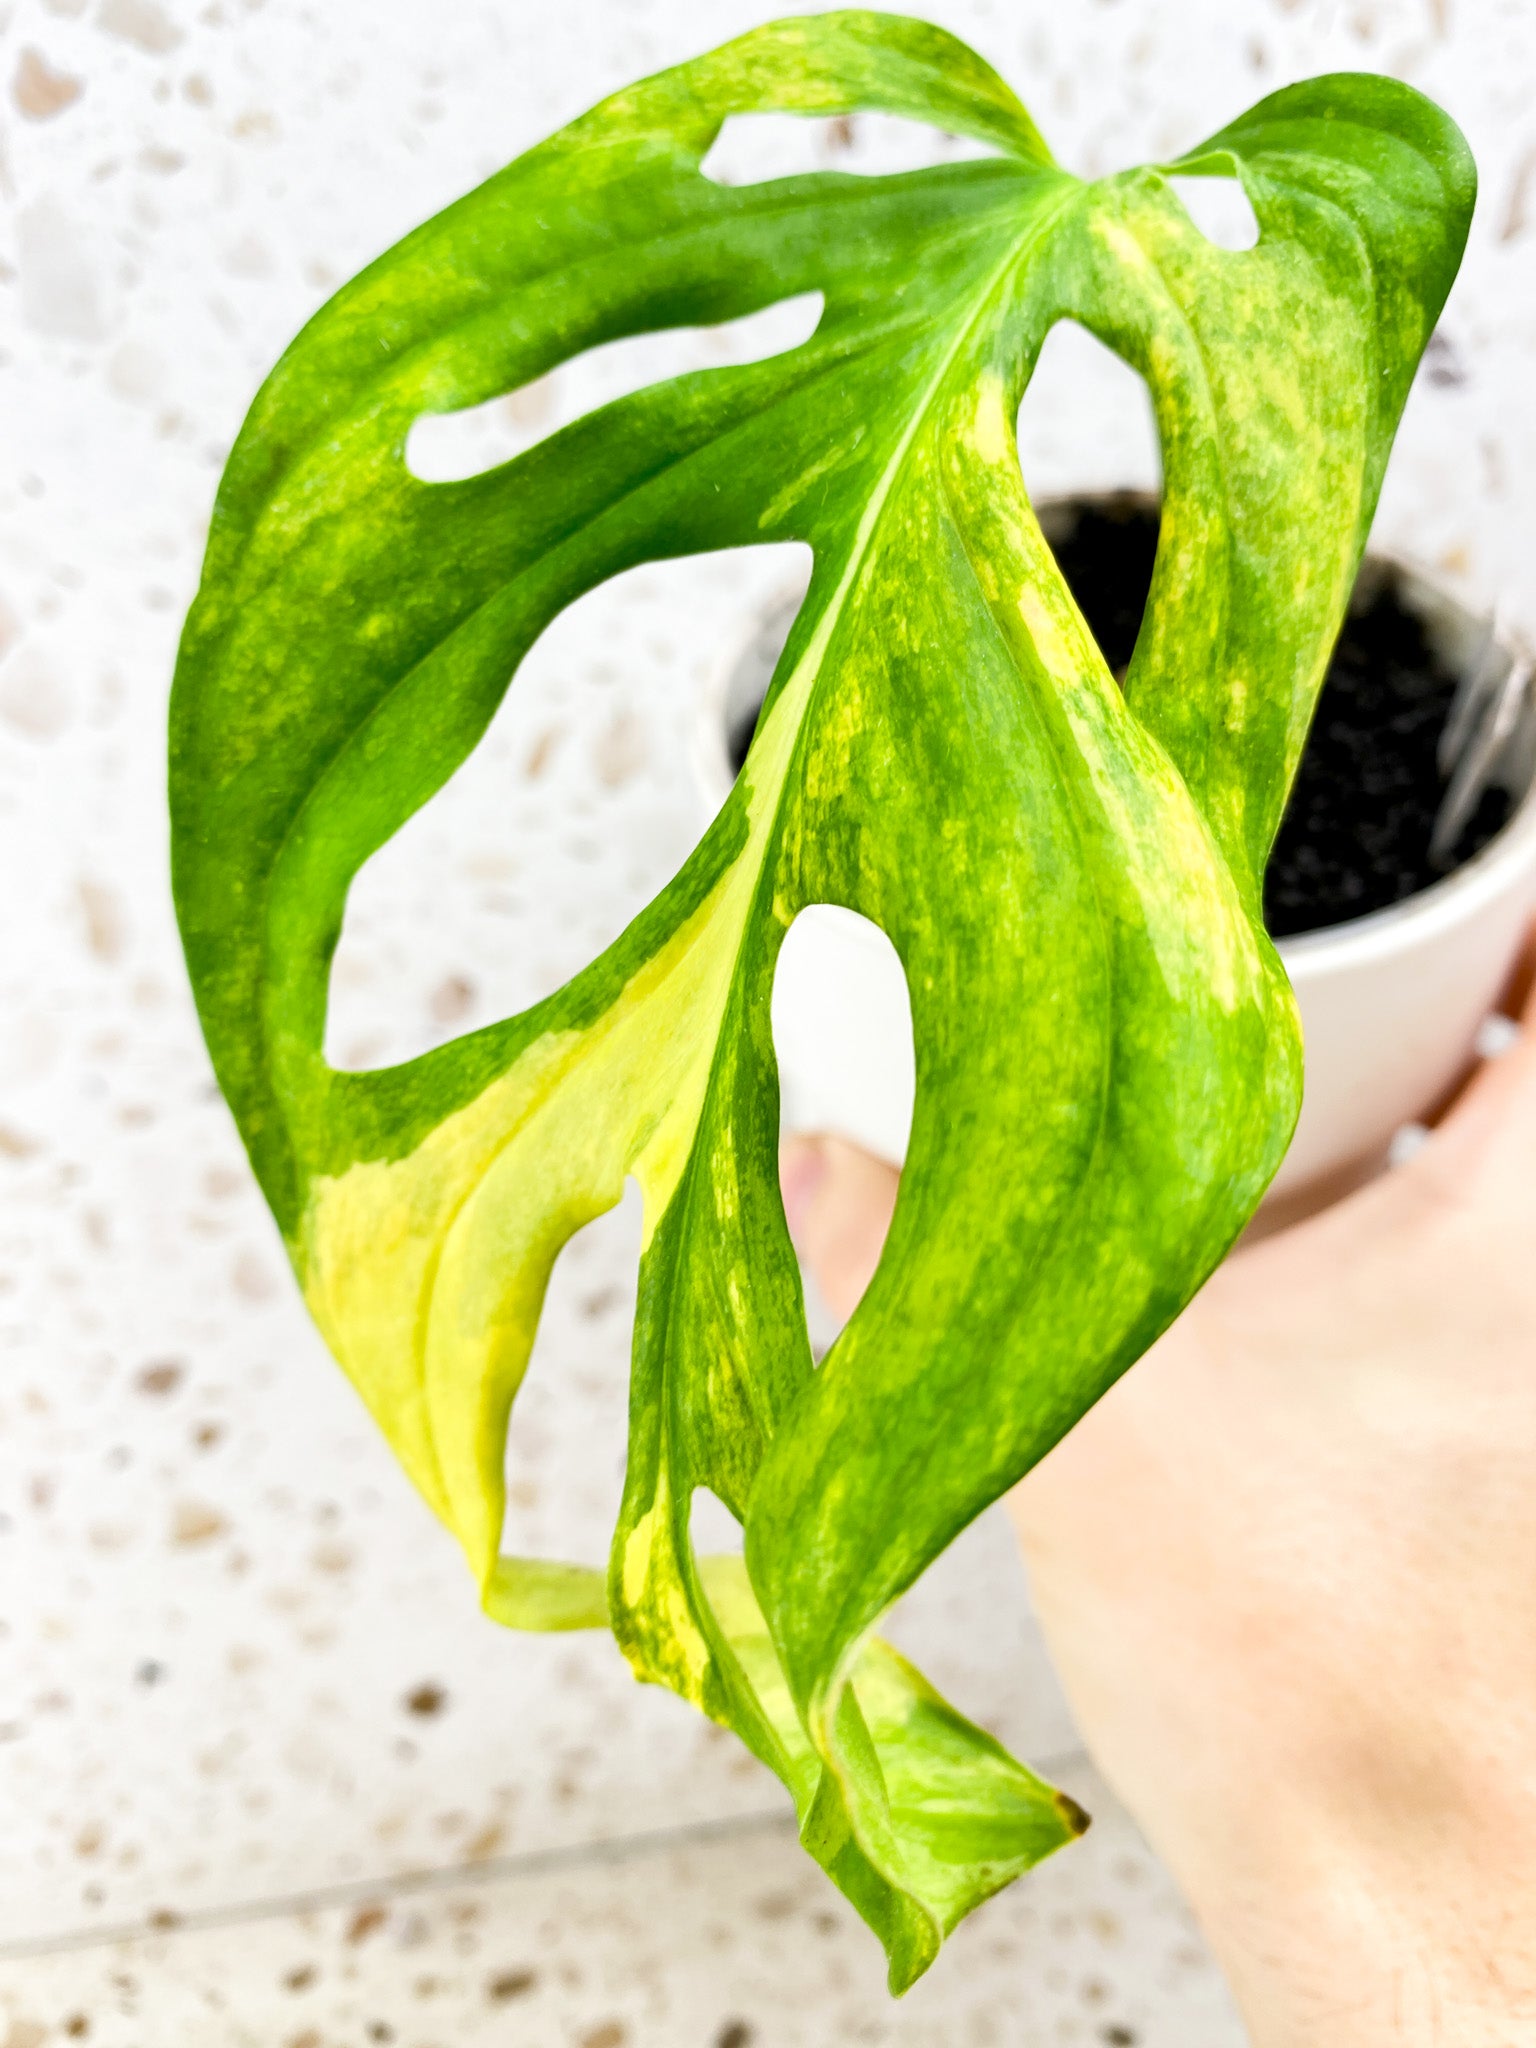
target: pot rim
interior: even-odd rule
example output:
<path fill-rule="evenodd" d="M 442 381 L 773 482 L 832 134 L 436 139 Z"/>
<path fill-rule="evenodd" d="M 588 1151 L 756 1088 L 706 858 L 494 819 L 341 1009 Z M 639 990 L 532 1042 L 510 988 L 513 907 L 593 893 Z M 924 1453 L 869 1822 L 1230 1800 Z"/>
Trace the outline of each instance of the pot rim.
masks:
<path fill-rule="evenodd" d="M 1288 970 L 1301 968 L 1309 981 L 1389 958 L 1430 942 L 1477 913 L 1487 903 L 1505 893 L 1524 874 L 1536 899 L 1536 784 L 1532 782 L 1509 819 L 1478 853 L 1436 882 L 1383 909 L 1313 931 L 1291 935 L 1274 943 Z"/>

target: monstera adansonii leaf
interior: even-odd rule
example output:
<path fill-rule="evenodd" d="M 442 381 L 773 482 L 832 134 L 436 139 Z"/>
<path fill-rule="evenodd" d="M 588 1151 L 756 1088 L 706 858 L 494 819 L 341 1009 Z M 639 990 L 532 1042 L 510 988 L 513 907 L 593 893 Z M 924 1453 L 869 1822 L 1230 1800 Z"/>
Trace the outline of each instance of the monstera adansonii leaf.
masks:
<path fill-rule="evenodd" d="M 963 44 L 908 18 L 848 12 L 779 22 L 614 96 L 498 174 L 378 259 L 313 318 L 263 386 L 227 466 L 175 683 L 171 751 L 175 893 L 212 1060 L 319 1326 L 422 1493 L 463 1545 L 490 1615 L 516 1628 L 610 1627 L 633 1668 L 734 1730 L 793 1792 L 805 1845 L 880 1935 L 900 1991 L 967 1910 L 1080 1830 L 1085 1817 L 939 1698 L 872 1630 L 941 1549 L 1048 1450 L 1172 1320 L 1233 1242 L 1284 1152 L 1300 1098 L 1300 1041 L 1287 983 L 1260 922 L 1260 882 L 1414 368 L 1461 257 L 1475 180 L 1457 129 L 1404 85 L 1350 74 L 1283 89 L 1176 163 L 1083 182 L 1057 167 L 1013 93 Z M 815 570 L 736 788 L 675 879 L 604 954 L 546 1002 L 388 1071 L 339 1072 L 323 1058 L 329 967 L 352 877 L 470 755 L 531 644 L 564 606 L 631 564 L 779 539 L 809 543 Z M 879 1270 L 849 1325 L 816 1366 L 777 1182 L 778 1099 L 769 990 L 790 921 L 809 903 L 849 905 L 891 936 L 909 983 L 919 1085 L 905 1176 Z M 502 1555 L 504 1442 L 553 1260 L 573 1232 L 615 1203 L 632 1175 L 644 1204 L 625 1493 L 607 1567 Z M 1041 535 L 1020 475 L 1014 420 L 1045 335 L 1062 317 L 1081 322 L 1146 377 L 1162 439 L 1163 525 L 1151 600 L 1123 692 L 1110 676 Z M 812 290 L 825 298 L 813 338 L 776 358 L 653 384 L 468 482 L 423 484 L 403 459 L 411 423 L 509 392 L 590 346 L 642 331 L 725 321 Z M 993 155 L 890 178 L 808 174 L 732 190 L 700 172 L 725 118 L 770 109 L 824 117 L 868 108 L 911 117 L 989 145 Z M 1240 178 L 1262 232 L 1241 254 L 1202 237 L 1167 172 Z M 742 1522 L 744 1558 L 696 1557 L 689 1508 L 704 1487 Z"/>

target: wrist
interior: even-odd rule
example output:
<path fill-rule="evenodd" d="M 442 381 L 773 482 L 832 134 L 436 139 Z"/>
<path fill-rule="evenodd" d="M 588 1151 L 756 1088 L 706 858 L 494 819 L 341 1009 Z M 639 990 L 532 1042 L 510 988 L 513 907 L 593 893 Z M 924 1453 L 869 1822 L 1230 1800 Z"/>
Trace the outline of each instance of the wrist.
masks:
<path fill-rule="evenodd" d="M 1536 1924 L 1536 1873 L 1513 1867 L 1494 1842 L 1478 1870 L 1423 1843 L 1412 1857 L 1383 1854 L 1381 1846 L 1343 1831 L 1267 1868 L 1251 1863 L 1237 1878 L 1199 1872 L 1189 1886 L 1191 1899 L 1243 2014 L 1252 2048 L 1461 2048 L 1508 2048 L 1536 2038 L 1536 1961 L 1528 1931 Z"/>

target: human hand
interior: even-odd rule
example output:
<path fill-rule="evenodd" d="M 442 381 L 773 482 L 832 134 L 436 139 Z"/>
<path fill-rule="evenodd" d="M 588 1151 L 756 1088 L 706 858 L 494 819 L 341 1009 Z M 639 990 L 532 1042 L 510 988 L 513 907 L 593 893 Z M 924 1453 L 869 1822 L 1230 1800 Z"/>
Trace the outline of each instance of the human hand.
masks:
<path fill-rule="evenodd" d="M 1432 2042 L 1486 2048 L 1536 2041 L 1536 1001 L 1517 1044 L 1481 1070 L 1414 1160 L 1298 1226 L 1239 1248 L 1170 1331 L 1011 1496 L 1043 1627 L 1090 1750 L 1184 1888 L 1229 1977 L 1257 2048 L 1371 2048 Z M 896 1171 L 834 1139 L 791 1140 L 782 1167 L 790 1224 L 830 1307 L 847 1315 L 873 1271 L 897 1193 Z"/>

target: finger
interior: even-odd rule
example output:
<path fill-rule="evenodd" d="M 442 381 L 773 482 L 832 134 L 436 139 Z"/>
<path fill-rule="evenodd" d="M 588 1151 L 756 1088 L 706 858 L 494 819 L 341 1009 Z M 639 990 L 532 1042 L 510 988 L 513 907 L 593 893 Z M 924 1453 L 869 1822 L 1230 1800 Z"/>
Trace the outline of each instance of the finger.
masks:
<path fill-rule="evenodd" d="M 1416 1120 L 1429 1129 L 1438 1129 L 1457 1108 L 1489 1059 L 1501 1056 L 1519 1041 L 1521 1023 L 1536 995 L 1536 926 L 1532 927 L 1526 938 L 1467 1059 L 1467 1063 L 1436 1101 Z"/>
<path fill-rule="evenodd" d="M 816 1136 L 795 1136 L 781 1143 L 779 1159 L 780 1186 L 787 1224 L 798 1249 L 802 1244 L 818 1193 L 831 1167 L 824 1140 Z"/>
<path fill-rule="evenodd" d="M 1523 946 L 1493 1014 L 1479 1038 L 1479 1060 L 1461 1085 L 1425 1120 L 1433 1125 L 1434 1137 L 1402 1172 L 1430 1179 L 1457 1178 L 1491 1164 L 1513 1166 L 1536 1197 L 1536 930 L 1534 926 Z"/>
<path fill-rule="evenodd" d="M 837 1137 L 820 1135 L 790 1138 L 781 1149 L 780 1173 L 786 1216 L 794 1242 L 829 1309 L 844 1319 L 853 1312 L 876 1268 L 894 1209 L 900 1174 L 894 1166 Z"/>
<path fill-rule="evenodd" d="M 1518 1022 L 1536 1017 L 1536 922 L 1532 923 L 1526 935 L 1496 1006 L 1498 1012 Z"/>

